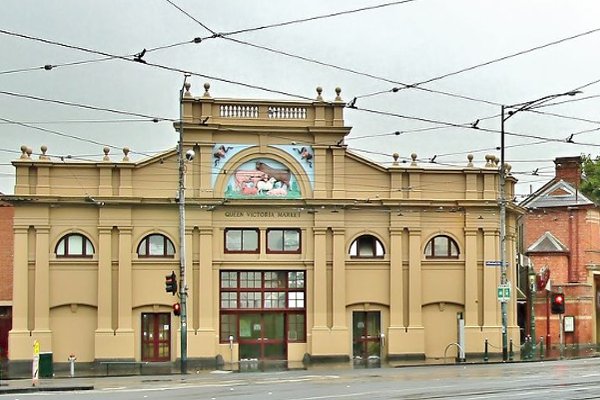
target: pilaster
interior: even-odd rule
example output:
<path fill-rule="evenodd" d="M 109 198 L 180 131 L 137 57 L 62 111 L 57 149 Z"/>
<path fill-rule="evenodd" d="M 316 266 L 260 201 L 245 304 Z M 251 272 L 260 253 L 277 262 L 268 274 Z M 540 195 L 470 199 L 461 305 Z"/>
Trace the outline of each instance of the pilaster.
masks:
<path fill-rule="evenodd" d="M 390 290 L 390 325 L 387 334 L 387 354 L 400 354 L 402 351 L 401 344 L 406 334 L 404 307 L 403 301 L 404 293 L 403 260 L 402 238 L 403 230 L 401 227 L 390 228 L 390 244 L 389 248 L 390 262 L 390 276 L 389 280 Z"/>
<path fill-rule="evenodd" d="M 477 280 L 478 275 L 477 268 L 477 237 L 478 229 L 474 228 L 465 228 L 465 245 L 464 249 L 465 267 L 465 326 L 474 326 L 479 325 L 478 310 L 479 306 L 478 297 L 478 288 L 479 286 Z"/>
<path fill-rule="evenodd" d="M 30 328 L 28 325 L 29 302 L 28 267 L 28 226 L 14 226 L 13 280 L 12 329 L 9 333 L 9 360 L 30 360 L 32 356 L 32 351 L 33 339 L 30 335 Z"/>
<path fill-rule="evenodd" d="M 484 229 L 484 255 L 483 259 L 484 263 L 483 270 L 483 313 L 484 319 L 483 323 L 484 327 L 496 326 L 500 326 L 500 316 L 497 295 L 497 288 L 499 281 L 499 271 L 500 267 L 488 266 L 484 265 L 486 261 L 494 261 L 499 260 L 497 248 L 499 243 L 498 230 Z"/>
<path fill-rule="evenodd" d="M 112 241 L 112 227 L 99 227 L 98 232 L 99 236 L 97 253 L 98 257 L 98 272 L 97 287 L 98 297 L 97 302 L 98 306 L 97 313 L 97 328 L 95 331 L 95 349 L 94 353 L 96 359 L 112 358 L 110 350 L 113 346 L 111 342 L 114 337 L 114 331 L 112 325 L 112 301 L 113 297 L 112 288 L 112 266 L 111 261 L 112 251 L 111 247 Z"/>
<path fill-rule="evenodd" d="M 215 299 L 218 299 L 218 286 L 215 286 L 215 281 L 218 282 L 218 271 L 213 271 L 212 249 L 213 247 L 213 228 L 207 226 L 199 228 L 199 263 L 198 276 L 192 279 L 197 279 L 198 285 L 198 293 L 194 294 L 193 298 L 199 299 L 188 303 L 194 303 L 193 306 L 198 308 L 198 328 L 195 335 L 189 335 L 189 328 L 194 325 L 188 321 L 188 346 L 189 356 L 194 357 L 211 357 L 215 355 L 215 351 L 218 343 L 218 328 L 213 324 L 218 324 L 219 318 L 215 316 Z M 192 249 L 191 242 L 185 249 Z M 189 282 L 188 280 L 188 286 L 193 287 Z M 188 316 L 192 314 L 188 310 Z M 188 258 L 190 261 L 191 253 Z M 191 263 L 189 267 L 191 270 Z"/>
<path fill-rule="evenodd" d="M 49 313 L 50 289 L 49 284 L 50 280 L 49 261 L 49 226 L 35 226 L 36 239 L 35 260 L 35 276 L 34 280 L 35 294 L 34 305 L 35 303 L 34 328 L 34 334 L 42 333 L 46 334 L 50 333 L 50 317 Z"/>
<path fill-rule="evenodd" d="M 120 349 L 120 358 L 134 358 L 134 333 L 132 325 L 132 261 L 131 257 L 132 235 L 132 227 L 119 227 L 119 259 L 118 264 L 119 268 L 118 273 L 118 325 L 116 334 Z"/>

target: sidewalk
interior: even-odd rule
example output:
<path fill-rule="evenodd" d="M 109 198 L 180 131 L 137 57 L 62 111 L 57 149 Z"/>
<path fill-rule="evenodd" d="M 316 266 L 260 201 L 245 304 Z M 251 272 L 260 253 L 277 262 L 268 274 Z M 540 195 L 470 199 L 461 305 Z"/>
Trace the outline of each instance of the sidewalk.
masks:
<path fill-rule="evenodd" d="M 266 376 L 271 369 L 262 370 L 258 368 L 253 369 L 237 370 L 237 364 L 235 370 L 190 370 L 188 374 L 182 375 L 173 369 L 172 373 L 121 375 L 86 375 L 86 371 L 76 371 L 76 377 L 70 378 L 66 372 L 57 372 L 54 378 L 40 379 L 36 386 L 32 386 L 32 379 L 18 379 L 0 380 L 0 395 L 52 391 L 77 391 L 100 390 L 113 388 L 146 388 L 150 386 L 188 384 L 192 383 L 201 384 L 209 384 L 220 383 L 224 381 L 239 380 L 249 377 L 253 373 Z M 473 357 L 462 363 L 456 363 L 454 359 L 438 359 L 414 361 L 398 361 L 381 364 L 377 363 L 352 364 L 352 362 L 344 363 L 323 363 L 306 366 L 289 366 L 283 370 L 292 371 L 303 371 L 307 373 L 323 373 L 323 371 L 350 371 L 355 369 L 374 368 L 400 368 L 413 367 L 469 365 L 503 363 L 501 357 L 494 353 L 487 362 L 481 357 Z M 600 353 L 589 349 L 581 351 L 565 351 L 561 359 L 575 359 L 600 357 Z M 538 354 L 531 360 L 516 359 L 508 362 L 515 363 L 557 360 L 561 358 L 557 350 L 553 349 L 548 355 L 541 359 Z M 225 368 L 231 367 L 227 364 Z"/>

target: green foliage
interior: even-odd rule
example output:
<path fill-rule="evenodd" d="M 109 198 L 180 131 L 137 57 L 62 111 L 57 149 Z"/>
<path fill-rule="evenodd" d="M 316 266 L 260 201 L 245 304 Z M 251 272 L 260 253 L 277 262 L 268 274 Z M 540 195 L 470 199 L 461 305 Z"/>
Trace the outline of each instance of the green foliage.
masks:
<path fill-rule="evenodd" d="M 598 204 L 600 203 L 600 155 L 593 158 L 589 155 L 582 155 L 582 166 L 583 178 L 580 187 L 581 192 L 593 201 Z"/>

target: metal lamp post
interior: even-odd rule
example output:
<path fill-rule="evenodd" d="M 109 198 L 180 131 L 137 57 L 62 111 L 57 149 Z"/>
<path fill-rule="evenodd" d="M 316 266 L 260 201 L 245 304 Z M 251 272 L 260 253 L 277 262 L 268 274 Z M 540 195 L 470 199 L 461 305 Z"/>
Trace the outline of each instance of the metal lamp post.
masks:
<path fill-rule="evenodd" d="M 529 336 L 530 334 L 532 348 L 531 349 L 531 355 L 535 354 L 536 342 L 536 332 L 535 311 L 534 298 L 535 300 L 537 286 L 536 281 L 536 274 L 534 270 L 533 266 L 530 262 L 528 270 L 529 286 L 530 317 L 530 323 Z"/>
<path fill-rule="evenodd" d="M 180 91 L 180 112 L 179 131 L 178 154 L 178 191 L 179 213 L 179 239 L 180 279 L 179 292 L 181 308 L 180 309 L 180 343 L 181 347 L 180 366 L 180 370 L 181 374 L 187 374 L 187 293 L 186 270 L 185 222 L 185 159 L 183 151 L 183 103 L 184 91 L 187 85 L 187 79 L 190 75 L 185 73 L 184 82 Z"/>
<path fill-rule="evenodd" d="M 582 92 L 578 91 L 570 91 L 570 92 L 548 95 L 535 100 L 516 104 L 509 106 L 501 105 L 501 152 L 499 173 L 500 183 L 500 198 L 499 202 L 500 210 L 500 239 L 501 283 L 502 287 L 508 285 L 507 274 L 506 249 L 506 205 L 505 186 L 506 182 L 505 149 L 505 122 L 512 116 L 521 111 L 525 111 L 552 99 L 564 96 L 573 96 Z M 507 304 L 506 300 L 501 302 L 502 344 L 502 352 L 504 361 L 508 360 Z M 510 109 L 505 116 L 505 109 Z"/>

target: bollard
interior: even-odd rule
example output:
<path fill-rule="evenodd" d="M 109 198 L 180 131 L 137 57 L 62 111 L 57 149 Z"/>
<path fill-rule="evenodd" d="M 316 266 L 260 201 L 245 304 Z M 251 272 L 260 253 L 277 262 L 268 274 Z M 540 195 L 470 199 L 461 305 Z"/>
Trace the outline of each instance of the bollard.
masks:
<path fill-rule="evenodd" d="M 511 337 L 510 339 L 509 346 L 509 361 L 513 361 L 514 357 L 513 345 L 513 341 Z"/>
<path fill-rule="evenodd" d="M 544 359 L 544 338 L 542 335 L 540 338 L 540 359 Z"/>
<path fill-rule="evenodd" d="M 69 355 L 68 360 L 70 363 L 70 377 L 74 377 L 75 375 L 75 362 L 76 358 L 74 354 L 70 354 L 72 355 Z"/>
<path fill-rule="evenodd" d="M 484 350 L 484 362 L 487 362 L 489 360 L 488 353 L 488 340 L 486 337 L 485 341 Z"/>

